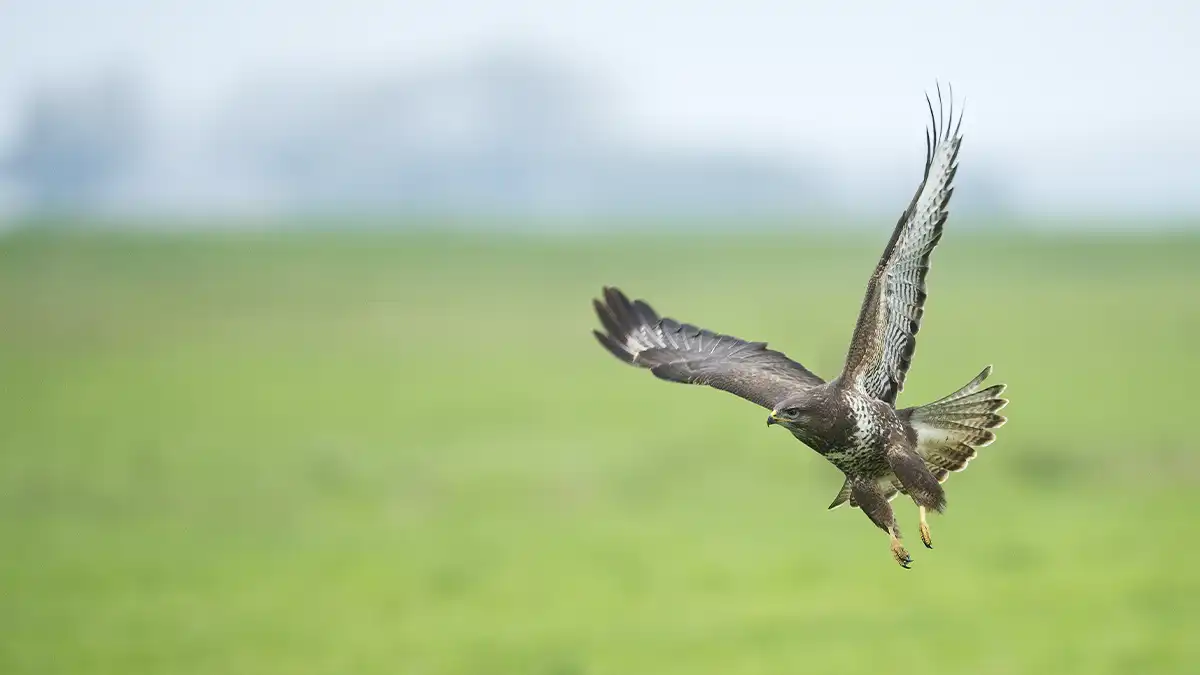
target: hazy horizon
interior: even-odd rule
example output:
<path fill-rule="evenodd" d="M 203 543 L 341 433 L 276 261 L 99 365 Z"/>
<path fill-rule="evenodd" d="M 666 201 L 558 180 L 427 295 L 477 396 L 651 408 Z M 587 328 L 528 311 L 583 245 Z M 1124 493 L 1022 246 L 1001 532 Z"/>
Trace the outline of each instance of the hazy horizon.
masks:
<path fill-rule="evenodd" d="M 985 213 L 991 204 L 1024 217 L 1186 217 L 1200 214 L 1200 91 L 1185 85 L 1200 62 L 1200 8 L 1188 2 L 1159 2 L 1152 13 L 1131 2 L 1062 3 L 1044 12 L 1036 2 L 1018 2 L 985 9 L 916 3 L 897 8 L 880 0 L 843 4 L 808 2 L 787 6 L 699 7 L 688 3 L 612 4 L 454 1 L 430 7 L 379 2 L 214 2 L 201 5 L 123 0 L 100 5 L 64 0 L 7 4 L 0 13 L 0 158 L 12 154 L 38 96 L 84 89 L 112 75 L 132 83 L 147 126 L 141 149 L 151 160 L 117 197 L 144 206 L 156 199 L 190 213 L 249 201 L 267 211 L 280 197 L 240 163 L 234 171 L 220 164 L 242 150 L 242 139 L 226 132 L 264 100 L 264 90 L 294 88 L 337 107 L 343 91 L 358 91 L 363 101 L 397 83 L 445 82 L 508 57 L 557 71 L 580 91 L 597 148 L 627 153 L 622 162 L 642 162 L 666 188 L 677 173 L 728 157 L 762 160 L 730 190 L 730 209 L 758 202 L 753 171 L 768 171 L 776 183 L 769 196 L 793 212 L 812 211 L 788 190 L 792 166 L 806 169 L 805 184 L 833 210 L 860 213 L 893 212 L 918 181 L 926 116 L 923 95 L 952 83 L 957 102 L 967 102 L 959 207 Z M 374 146 L 340 142 L 345 126 L 319 130 L 348 164 L 340 170 L 352 191 L 332 195 L 355 204 L 364 182 L 385 194 L 398 171 L 390 163 L 371 163 Z M 599 171 L 592 156 L 562 193 L 533 173 L 538 199 L 507 196 L 495 202 L 525 209 L 570 201 Z M 283 105 L 258 128 L 298 125 L 306 110 Z M 726 180 L 723 166 L 677 196 L 708 195 Z M 21 189 L 0 175 L 0 203 L 21 203 Z M 452 118 L 461 105 L 432 103 L 433 117 Z M 371 114 L 384 125 L 396 108 L 380 105 Z M 556 165 L 542 168 L 551 176 L 565 173 Z M 517 166 L 533 153 L 521 147 Z M 409 145 L 393 149 L 407 159 Z M 501 183 L 482 192 L 503 193 Z"/>

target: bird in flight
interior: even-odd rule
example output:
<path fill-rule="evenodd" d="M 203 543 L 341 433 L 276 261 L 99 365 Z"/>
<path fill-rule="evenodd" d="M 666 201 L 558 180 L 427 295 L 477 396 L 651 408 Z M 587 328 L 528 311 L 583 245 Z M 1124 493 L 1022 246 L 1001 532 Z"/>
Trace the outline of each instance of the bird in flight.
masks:
<path fill-rule="evenodd" d="M 937 114 L 928 94 L 926 98 L 931 120 L 926 136 L 927 151 L 923 180 L 898 222 L 868 284 L 842 373 L 828 382 L 764 342 L 751 342 L 659 316 L 643 299 L 631 301 L 618 288 L 604 287 L 603 298 L 592 303 L 605 331 L 593 331 L 602 346 L 623 362 L 649 370 L 658 378 L 673 382 L 707 385 L 736 395 L 771 410 L 766 424 L 783 427 L 846 474 L 830 510 L 848 502 L 889 535 L 892 556 L 907 569 L 912 560 L 904 545 L 890 502 L 898 494 L 906 494 L 918 505 L 921 540 L 932 549 L 926 511 L 944 512 L 946 500 L 942 484 L 951 472 L 962 471 L 1007 419 L 996 413 L 1007 404 L 1003 383 L 980 388 L 992 370 L 990 365 L 959 390 L 924 406 L 896 409 L 895 404 L 911 362 L 926 298 L 925 280 L 931 254 L 943 232 L 961 140 L 961 111 L 955 123 L 952 93 L 948 117 L 943 119 L 940 87 Z"/>

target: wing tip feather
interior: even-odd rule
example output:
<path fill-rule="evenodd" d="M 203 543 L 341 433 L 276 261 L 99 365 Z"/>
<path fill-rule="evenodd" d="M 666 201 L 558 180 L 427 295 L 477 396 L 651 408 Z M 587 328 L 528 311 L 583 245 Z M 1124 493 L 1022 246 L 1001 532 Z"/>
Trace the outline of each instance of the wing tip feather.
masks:
<path fill-rule="evenodd" d="M 621 345 L 607 335 L 597 330 L 593 330 L 592 333 L 603 347 L 615 357 L 628 364 L 633 364 L 636 355 L 626 349 Z"/>

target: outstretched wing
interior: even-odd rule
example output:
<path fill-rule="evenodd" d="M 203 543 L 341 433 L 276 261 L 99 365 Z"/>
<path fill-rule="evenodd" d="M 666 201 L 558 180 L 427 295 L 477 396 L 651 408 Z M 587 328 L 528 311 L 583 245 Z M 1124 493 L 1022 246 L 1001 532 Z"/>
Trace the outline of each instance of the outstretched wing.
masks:
<path fill-rule="evenodd" d="M 939 108 L 935 115 L 930 99 L 926 96 L 931 118 L 931 127 L 927 132 L 927 153 L 924 177 L 910 204 L 899 220 L 888 244 L 869 282 L 842 376 L 844 382 L 852 382 L 877 398 L 894 405 L 896 396 L 902 388 L 915 348 L 915 337 L 920 327 L 926 295 L 925 281 L 931 253 L 939 241 L 948 213 L 947 206 L 953 191 L 952 182 L 956 172 L 960 142 L 961 113 L 956 124 L 952 99 L 948 120 L 943 120 L 940 88 L 938 94 Z"/>
<path fill-rule="evenodd" d="M 594 300 L 594 308 L 606 332 L 593 331 L 599 342 L 618 359 L 635 366 L 650 369 L 655 376 L 668 381 L 709 386 L 726 391 L 770 409 L 791 394 L 823 383 L 822 379 L 783 354 L 766 348 L 766 343 L 745 341 L 660 317 L 642 299 L 631 302 L 619 289 L 606 287 L 603 291 L 604 301 Z"/>

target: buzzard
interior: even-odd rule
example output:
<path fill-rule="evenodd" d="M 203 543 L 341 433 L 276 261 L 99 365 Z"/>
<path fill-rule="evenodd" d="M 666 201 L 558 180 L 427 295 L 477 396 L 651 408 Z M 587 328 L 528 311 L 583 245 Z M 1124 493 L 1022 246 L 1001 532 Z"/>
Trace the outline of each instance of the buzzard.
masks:
<path fill-rule="evenodd" d="M 946 120 L 939 87 L 937 114 L 928 94 L 926 100 L 930 115 L 924 176 L 912 200 L 900 218 L 868 284 L 842 373 L 829 382 L 762 342 L 751 342 L 659 316 L 644 300 L 631 301 L 618 288 L 604 287 L 603 298 L 592 303 L 605 332 L 593 331 L 602 346 L 623 362 L 649 370 L 658 378 L 673 382 L 707 385 L 736 395 L 771 410 L 766 424 L 782 426 L 844 473 L 846 479 L 829 509 L 849 502 L 889 535 L 892 555 L 906 569 L 911 563 L 890 503 L 897 494 L 907 494 L 919 507 L 921 540 L 932 549 L 926 510 L 944 511 L 946 501 L 942 485 L 951 472 L 963 470 L 979 449 L 995 440 L 993 431 L 1007 420 L 997 412 L 1008 403 L 1001 395 L 1004 384 L 980 387 L 991 372 L 991 365 L 957 391 L 927 405 L 898 409 L 894 405 L 909 369 L 927 295 L 925 283 L 930 257 L 943 232 L 961 140 L 961 111 L 956 124 L 952 99 Z"/>

